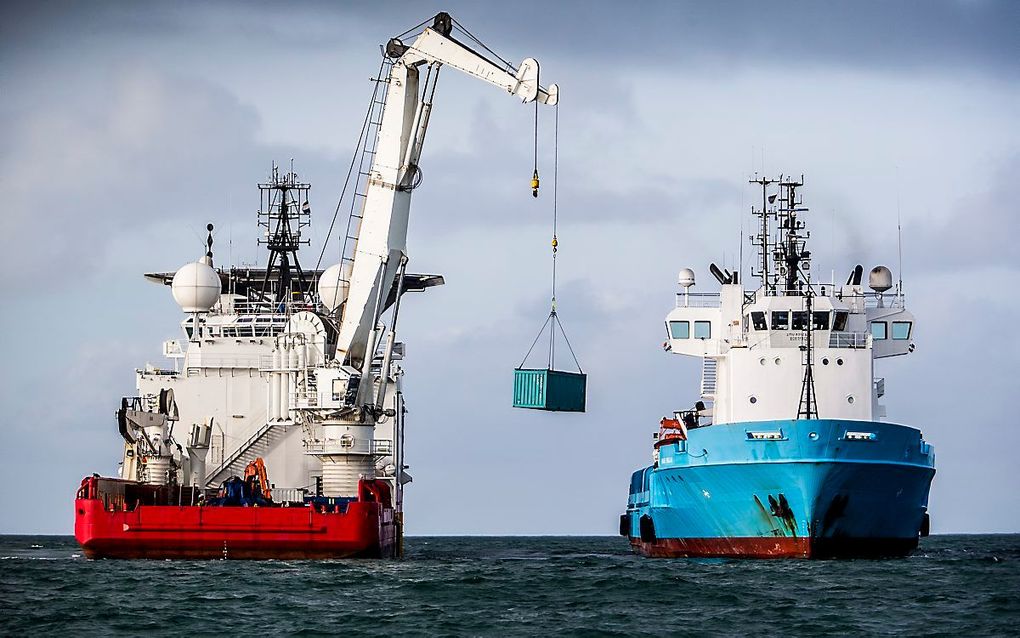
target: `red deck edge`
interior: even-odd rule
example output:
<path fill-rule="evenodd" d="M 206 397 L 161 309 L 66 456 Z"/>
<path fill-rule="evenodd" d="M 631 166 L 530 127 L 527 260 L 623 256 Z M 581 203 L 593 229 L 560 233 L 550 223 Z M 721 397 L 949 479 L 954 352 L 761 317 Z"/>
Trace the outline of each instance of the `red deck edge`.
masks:
<path fill-rule="evenodd" d="M 918 538 L 837 538 L 783 537 L 682 538 L 663 539 L 647 542 L 635 537 L 630 537 L 631 546 L 636 553 L 649 557 L 725 558 L 729 557 L 748 558 L 835 558 L 851 557 L 870 558 L 907 556 L 917 547 Z"/>

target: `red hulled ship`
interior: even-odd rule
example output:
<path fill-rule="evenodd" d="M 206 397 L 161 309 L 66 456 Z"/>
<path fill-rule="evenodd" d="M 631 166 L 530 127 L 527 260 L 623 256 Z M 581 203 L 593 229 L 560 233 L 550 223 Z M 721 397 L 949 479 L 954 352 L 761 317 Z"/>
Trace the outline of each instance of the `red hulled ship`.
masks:
<path fill-rule="evenodd" d="M 301 235 L 310 222 L 309 185 L 274 165 L 269 181 L 260 184 L 259 243 L 269 250 L 267 266 L 216 268 L 213 262 L 214 227 L 209 223 L 203 257 L 174 271 L 146 274 L 148 281 L 169 286 L 182 312 L 181 337 L 163 342 L 164 366 L 146 365 L 136 371 L 136 396 L 124 398 L 116 417 L 124 448 L 118 478 L 86 477 L 75 500 L 75 533 L 87 556 L 96 558 L 289 558 L 389 557 L 401 555 L 403 487 L 411 480 L 403 455 L 404 398 L 402 390 L 404 344 L 397 340 L 396 324 L 403 295 L 443 284 L 442 276 L 409 274 L 406 242 L 411 193 L 421 182 L 419 163 L 440 67 L 453 68 L 496 86 L 526 102 L 557 103 L 557 86 L 540 87 L 538 62 L 527 57 L 518 68 L 488 58 L 461 43 L 453 33 L 459 25 L 447 14 L 439 13 L 428 27 L 424 24 L 387 43 L 362 135 L 347 229 L 319 254 L 339 254 L 339 262 L 325 269 L 302 267 L 298 249 L 310 242 Z"/>

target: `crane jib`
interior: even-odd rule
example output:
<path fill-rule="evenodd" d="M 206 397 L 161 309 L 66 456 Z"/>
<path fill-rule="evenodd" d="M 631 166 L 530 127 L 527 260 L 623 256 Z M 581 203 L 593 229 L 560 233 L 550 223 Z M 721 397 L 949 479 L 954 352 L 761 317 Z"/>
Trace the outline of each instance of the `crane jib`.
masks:
<path fill-rule="evenodd" d="M 505 90 L 523 101 L 554 105 L 559 100 L 556 84 L 545 88 L 539 84 L 539 63 L 533 58 L 526 58 L 516 70 L 467 33 L 488 54 L 484 55 L 450 36 L 455 21 L 446 14 L 440 14 L 407 45 L 400 36 L 391 39 L 384 48 L 389 64 L 384 107 L 377 121 L 378 128 L 371 166 L 366 172 L 366 189 L 354 235 L 355 247 L 340 322 L 335 355 L 338 360 L 359 369 L 374 355 L 369 350 L 379 310 L 376 300 L 388 298 L 402 257 L 407 255 L 406 239 L 411 193 L 421 180 L 419 161 L 428 124 L 439 66 L 450 67 Z M 363 397 L 370 403 L 373 397 Z"/>

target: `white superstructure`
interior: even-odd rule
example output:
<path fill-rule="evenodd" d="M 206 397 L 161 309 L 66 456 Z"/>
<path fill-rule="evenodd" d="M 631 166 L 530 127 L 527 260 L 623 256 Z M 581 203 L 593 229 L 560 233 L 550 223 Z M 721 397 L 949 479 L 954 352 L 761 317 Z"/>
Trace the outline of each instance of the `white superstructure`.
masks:
<path fill-rule="evenodd" d="M 164 343 L 163 353 L 173 365 L 137 370 L 137 397 L 125 399 L 118 417 L 125 445 L 121 477 L 157 484 L 215 487 L 260 456 L 268 469 L 275 501 L 300 501 L 305 495 L 355 496 L 360 478 L 380 478 L 392 481 L 399 510 L 403 484 L 409 481 L 402 449 L 404 406 L 401 382 L 404 345 L 397 340 L 396 327 L 402 295 L 444 283 L 441 276 L 407 274 L 406 237 L 411 194 L 421 179 L 418 167 L 439 69 L 445 65 L 502 88 L 525 102 L 557 103 L 557 87 L 540 87 L 538 62 L 527 58 L 517 69 L 490 60 L 452 38 L 453 20 L 442 13 L 407 46 L 399 38 L 389 41 L 380 82 L 386 99 L 373 101 L 365 152 L 373 157 L 358 196 L 363 200 L 352 212 L 343 262 L 320 271 L 302 269 L 298 259 L 302 228 L 307 225 L 309 185 L 274 167 L 271 181 L 259 185 L 263 196 L 259 218 L 270 257 L 267 269 L 214 268 L 211 224 L 206 255 L 174 272 L 146 275 L 149 280 L 169 285 L 184 315 L 181 338 Z"/>
<path fill-rule="evenodd" d="M 762 227 L 752 241 L 760 252 L 755 274 L 762 280 L 758 289 L 746 290 L 738 275 L 712 265 L 710 271 L 721 286 L 719 293 L 694 293 L 695 273 L 687 267 L 680 272 L 678 282 L 683 291 L 677 294 L 676 307 L 666 316 L 667 352 L 702 358 L 701 403 L 687 415 L 689 425 L 696 416 L 699 425 L 809 418 L 877 420 L 886 415 L 880 400 L 885 392 L 885 380 L 875 376 L 874 360 L 912 353 L 915 319 L 905 307 L 901 285 L 894 286 L 890 270 L 882 265 L 871 269 L 867 290 L 863 284 L 863 268 L 857 265 L 844 284 L 811 281 L 810 252 L 805 249 L 807 234 L 798 215 L 807 211 L 797 191 L 803 181 L 755 179 L 762 187 L 762 207 L 756 211 Z M 769 188 L 779 189 L 769 196 Z"/>

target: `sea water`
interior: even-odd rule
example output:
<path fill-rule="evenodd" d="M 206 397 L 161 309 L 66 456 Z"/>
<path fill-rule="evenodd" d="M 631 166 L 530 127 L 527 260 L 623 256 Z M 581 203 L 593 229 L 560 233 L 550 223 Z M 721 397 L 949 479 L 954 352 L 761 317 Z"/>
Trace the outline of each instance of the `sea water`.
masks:
<path fill-rule="evenodd" d="M 593 635 L 782 635 L 881 634 L 998 636 L 1020 634 L 1020 535 L 926 537 L 913 557 L 887 560 L 736 560 L 648 559 L 632 555 L 626 540 L 618 537 L 410 537 L 403 560 L 273 561 L 92 561 L 84 558 L 72 537 L 0 536 L 0 635 L 290 635 L 329 634 L 397 636 L 485 635 L 512 636 Z"/>

